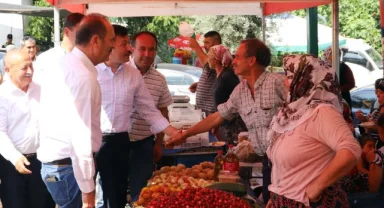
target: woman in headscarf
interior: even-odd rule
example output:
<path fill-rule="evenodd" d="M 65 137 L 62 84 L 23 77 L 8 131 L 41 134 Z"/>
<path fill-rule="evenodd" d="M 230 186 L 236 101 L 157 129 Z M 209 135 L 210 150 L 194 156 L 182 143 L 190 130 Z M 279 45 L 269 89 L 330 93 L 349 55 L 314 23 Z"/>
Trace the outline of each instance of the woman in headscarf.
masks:
<path fill-rule="evenodd" d="M 239 78 L 235 74 L 232 67 L 232 56 L 228 49 L 222 45 L 216 45 L 211 47 L 208 53 L 208 63 L 210 68 L 215 70 L 217 75 L 215 83 L 213 88 L 214 104 L 216 108 L 220 104 L 224 103 L 229 99 L 230 95 L 234 89 L 240 82 Z M 238 135 L 241 131 L 246 131 L 245 125 L 239 115 L 230 121 L 225 122 L 217 129 L 213 132 L 220 141 L 226 141 L 232 143 L 236 140 Z"/>
<path fill-rule="evenodd" d="M 271 198 L 267 207 L 348 207 L 348 200 L 346 194 L 341 189 L 337 182 L 342 177 L 348 173 L 356 164 L 361 154 L 361 149 L 344 119 L 342 114 L 340 92 L 335 72 L 322 61 L 310 55 L 291 55 L 283 58 L 283 65 L 287 77 L 286 84 L 289 89 L 286 104 L 282 106 L 272 120 L 267 137 L 270 143 L 267 153 L 272 165 L 272 183 L 269 187 Z"/>
<path fill-rule="evenodd" d="M 350 91 L 352 89 L 355 87 L 355 81 L 353 73 L 349 66 L 344 63 L 345 62 L 340 62 L 339 72 L 340 76 L 340 86 L 343 100 L 344 98 L 350 107 L 351 106 L 352 106 Z M 332 49 L 333 48 L 329 47 L 324 51 L 323 56 L 323 61 L 330 67 L 332 67 Z M 339 55 L 341 55 L 341 51 L 339 49 Z"/>

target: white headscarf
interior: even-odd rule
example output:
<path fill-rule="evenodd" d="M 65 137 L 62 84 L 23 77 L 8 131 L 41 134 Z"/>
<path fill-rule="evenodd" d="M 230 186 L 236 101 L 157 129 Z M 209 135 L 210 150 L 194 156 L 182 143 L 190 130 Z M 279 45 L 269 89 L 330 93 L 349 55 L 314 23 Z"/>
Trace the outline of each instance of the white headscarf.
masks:
<path fill-rule="evenodd" d="M 269 131 L 267 135 L 268 140 L 273 143 L 274 139 L 286 131 L 292 130 L 312 116 L 316 108 L 323 106 L 332 106 L 341 113 L 341 92 L 335 71 L 325 63 L 312 55 L 291 55 L 283 57 L 283 65 L 288 79 L 291 84 L 286 103 L 279 110 L 277 114 L 273 117 Z"/>

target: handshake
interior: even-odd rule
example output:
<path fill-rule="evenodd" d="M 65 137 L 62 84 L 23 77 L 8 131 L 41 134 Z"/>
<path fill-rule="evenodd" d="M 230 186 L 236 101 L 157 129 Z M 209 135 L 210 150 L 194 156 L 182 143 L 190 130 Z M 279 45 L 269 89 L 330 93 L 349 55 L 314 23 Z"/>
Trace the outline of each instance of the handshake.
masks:
<path fill-rule="evenodd" d="M 187 137 L 189 136 L 187 132 L 187 131 L 180 129 L 174 129 L 174 131 L 168 136 L 170 136 L 165 142 L 165 147 L 170 149 L 174 147 L 175 146 L 180 145 L 185 142 Z"/>

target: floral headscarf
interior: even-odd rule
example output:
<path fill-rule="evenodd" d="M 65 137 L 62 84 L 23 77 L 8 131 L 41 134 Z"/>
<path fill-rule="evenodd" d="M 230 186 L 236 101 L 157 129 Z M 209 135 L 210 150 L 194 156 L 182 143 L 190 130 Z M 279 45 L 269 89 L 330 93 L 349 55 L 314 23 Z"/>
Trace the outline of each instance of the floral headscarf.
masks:
<path fill-rule="evenodd" d="M 221 63 L 223 67 L 230 67 L 232 64 L 232 56 L 227 47 L 226 47 L 222 45 L 216 45 L 211 47 L 208 53 L 208 56 L 212 56 Z"/>
<path fill-rule="evenodd" d="M 317 58 L 311 55 L 291 55 L 283 57 L 283 65 L 289 82 L 291 83 L 289 92 L 286 103 L 279 110 L 272 120 L 270 128 L 266 138 L 271 142 L 280 134 L 293 129 L 311 117 L 317 108 L 323 105 L 332 106 L 341 113 L 341 92 L 335 71 L 333 69 Z"/>
<path fill-rule="evenodd" d="M 322 59 L 326 65 L 329 65 L 327 66 L 332 67 L 332 57 L 330 56 L 332 53 L 332 47 L 328 47 L 324 52 L 322 58 Z M 341 55 L 341 51 L 339 48 L 339 55 Z"/>

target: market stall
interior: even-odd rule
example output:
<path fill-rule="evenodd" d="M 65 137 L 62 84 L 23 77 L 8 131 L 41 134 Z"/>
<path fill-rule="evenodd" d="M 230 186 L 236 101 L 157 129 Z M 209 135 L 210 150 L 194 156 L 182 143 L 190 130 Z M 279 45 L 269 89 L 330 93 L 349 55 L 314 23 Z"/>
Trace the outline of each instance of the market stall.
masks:
<path fill-rule="evenodd" d="M 226 207 L 253 207 L 252 203 L 244 199 L 250 184 L 250 180 L 253 176 L 253 169 L 261 168 L 255 164 L 259 158 L 251 162 L 243 161 L 242 166 L 237 160 L 237 170 L 227 173 L 225 168 L 221 168 L 224 172 L 215 172 L 216 165 L 213 161 L 219 150 L 226 150 L 226 145 L 214 145 L 214 138 L 207 133 L 203 135 L 199 135 L 186 144 L 173 150 L 164 150 L 164 158 L 170 160 L 164 161 L 148 182 L 148 186 L 142 190 L 136 205 L 148 207 L 184 207 L 188 206 L 205 208 L 209 206 Z M 201 0 L 181 0 L 141 1 L 117 0 L 113 1 L 101 0 L 46 0 L 54 5 L 57 12 L 59 7 L 63 7 L 73 11 L 88 13 L 98 12 L 110 16 L 148 16 L 171 15 L 206 15 L 210 14 L 223 15 L 258 15 L 263 17 L 271 14 L 316 6 L 332 2 L 333 12 L 333 50 L 338 51 L 338 0 L 318 0 L 314 2 L 310 0 L 240 0 L 236 1 L 220 0 L 205 1 Z M 171 125 L 181 129 L 185 126 L 192 125 L 198 122 L 201 119 L 184 121 L 186 120 L 171 121 Z M 334 63 L 339 61 L 339 53 L 332 53 Z M 59 41 L 58 31 L 56 27 L 56 41 Z M 337 72 L 339 64 L 333 64 Z M 217 191 L 216 189 L 228 191 L 227 192 Z M 54 18 L 58 19 L 58 12 Z M 58 21 L 54 22 L 58 27 Z M 219 178 L 219 174 L 225 175 Z"/>

